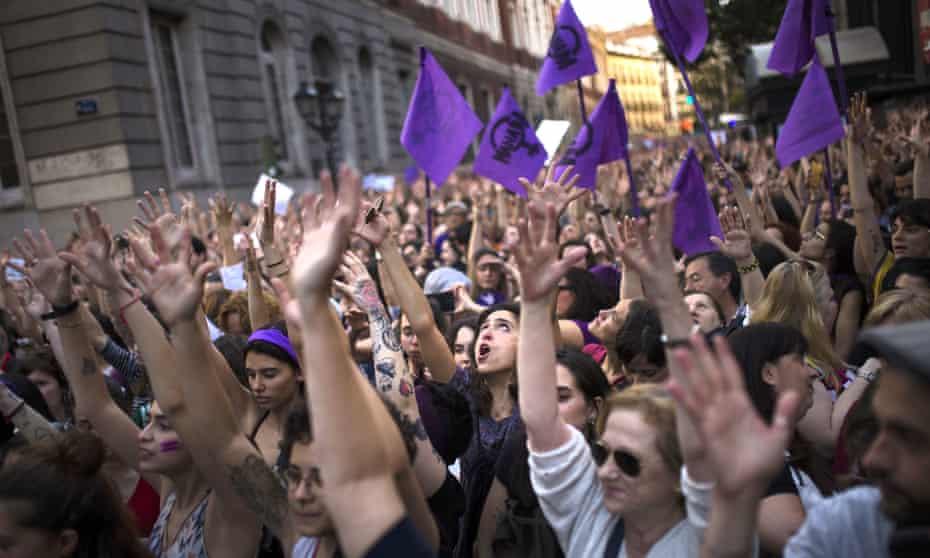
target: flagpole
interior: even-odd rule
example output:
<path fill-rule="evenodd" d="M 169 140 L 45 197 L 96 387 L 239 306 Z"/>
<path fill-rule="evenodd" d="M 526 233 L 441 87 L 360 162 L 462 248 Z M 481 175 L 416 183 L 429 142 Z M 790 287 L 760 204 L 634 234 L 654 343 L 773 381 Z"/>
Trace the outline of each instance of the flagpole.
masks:
<path fill-rule="evenodd" d="M 581 78 L 577 78 L 576 83 L 580 108 L 582 123 L 586 123 L 588 119 L 587 116 L 584 100 L 583 88 Z"/>
<path fill-rule="evenodd" d="M 714 142 L 698 99 L 690 80 L 683 62 L 678 52 L 672 47 L 670 42 L 665 35 L 664 30 L 660 29 L 659 31 L 668 49 L 673 55 L 680 73 L 685 83 L 687 89 L 693 100 L 695 111 L 703 128 L 706 137 L 715 160 L 718 163 L 722 163 L 720 154 Z M 730 191 L 734 188 L 728 176 L 724 181 Z"/>
<path fill-rule="evenodd" d="M 835 196 L 832 178 L 832 169 L 829 151 L 829 145 L 824 149 L 825 163 L 825 183 L 828 190 L 829 200 L 830 204 L 831 218 L 836 219 Z M 816 214 L 819 215 L 819 208 L 816 208 Z"/>
<path fill-rule="evenodd" d="M 426 208 L 427 230 L 427 239 L 431 247 L 433 243 L 433 232 L 431 194 L 431 182 L 428 174 L 424 173 L 425 178 L 426 196 Z"/>
<path fill-rule="evenodd" d="M 836 35 L 835 20 L 835 15 L 828 1 L 826 9 L 829 26 L 829 35 L 836 76 L 840 97 L 840 107 L 841 116 L 845 117 L 847 112 L 849 96 L 847 92 L 845 76 L 839 54 Z"/>
<path fill-rule="evenodd" d="M 632 212 L 634 217 L 639 218 L 640 216 L 640 210 L 638 200 L 638 195 L 629 154 L 626 146 L 624 146 L 624 158 L 630 187 L 629 192 Z"/>

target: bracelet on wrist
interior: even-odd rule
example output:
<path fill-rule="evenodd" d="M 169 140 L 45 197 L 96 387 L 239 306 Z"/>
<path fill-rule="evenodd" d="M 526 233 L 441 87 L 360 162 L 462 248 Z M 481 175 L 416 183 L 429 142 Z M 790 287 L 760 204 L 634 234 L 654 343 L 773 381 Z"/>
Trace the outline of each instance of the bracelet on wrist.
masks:
<path fill-rule="evenodd" d="M 127 324 L 125 317 L 125 311 L 130 307 L 141 300 L 142 296 L 141 293 L 136 292 L 130 301 L 120 307 L 118 311 L 118 315 L 120 320 L 123 324 Z"/>
<path fill-rule="evenodd" d="M 689 338 L 671 338 L 665 334 L 661 334 L 660 339 L 661 343 L 667 348 L 672 349 L 680 347 L 684 347 L 691 348 L 691 342 Z"/>
<path fill-rule="evenodd" d="M 751 264 L 744 266 L 738 268 L 738 273 L 741 275 L 745 274 L 750 273 L 760 268 L 758 259 L 754 258 Z"/>
<path fill-rule="evenodd" d="M 70 303 L 62 306 L 52 304 L 52 311 L 41 315 L 40 318 L 43 321 L 53 320 L 67 315 L 73 313 L 78 307 L 80 303 L 78 300 L 74 300 Z"/>

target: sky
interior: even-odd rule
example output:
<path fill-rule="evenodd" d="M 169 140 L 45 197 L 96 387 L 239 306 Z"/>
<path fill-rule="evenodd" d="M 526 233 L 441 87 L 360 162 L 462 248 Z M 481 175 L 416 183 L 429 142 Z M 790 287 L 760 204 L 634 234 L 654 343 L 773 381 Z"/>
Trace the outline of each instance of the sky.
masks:
<path fill-rule="evenodd" d="M 608 31 L 612 31 L 643 23 L 652 18 L 648 0 L 572 0 L 572 4 L 579 18 L 585 26 L 599 25 Z"/>

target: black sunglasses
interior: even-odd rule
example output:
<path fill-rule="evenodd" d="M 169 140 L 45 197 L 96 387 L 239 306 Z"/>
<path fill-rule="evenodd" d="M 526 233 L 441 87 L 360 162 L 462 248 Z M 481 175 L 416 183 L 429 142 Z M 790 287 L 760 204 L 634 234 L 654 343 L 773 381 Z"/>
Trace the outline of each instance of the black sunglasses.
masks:
<path fill-rule="evenodd" d="M 626 476 L 634 478 L 640 474 L 641 470 L 640 460 L 633 454 L 625 450 L 620 449 L 611 451 L 600 442 L 596 442 L 591 448 L 592 456 L 597 466 L 601 466 L 612 456 L 617 466 Z"/>

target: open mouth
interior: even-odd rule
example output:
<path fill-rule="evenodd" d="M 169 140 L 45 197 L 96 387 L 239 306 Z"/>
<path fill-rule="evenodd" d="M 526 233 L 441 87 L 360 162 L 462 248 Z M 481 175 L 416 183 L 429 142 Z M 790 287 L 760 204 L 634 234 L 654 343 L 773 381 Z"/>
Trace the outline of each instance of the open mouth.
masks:
<path fill-rule="evenodd" d="M 477 359 L 479 363 L 486 361 L 491 349 L 489 345 L 485 344 L 481 344 L 478 348 L 477 355 Z"/>

